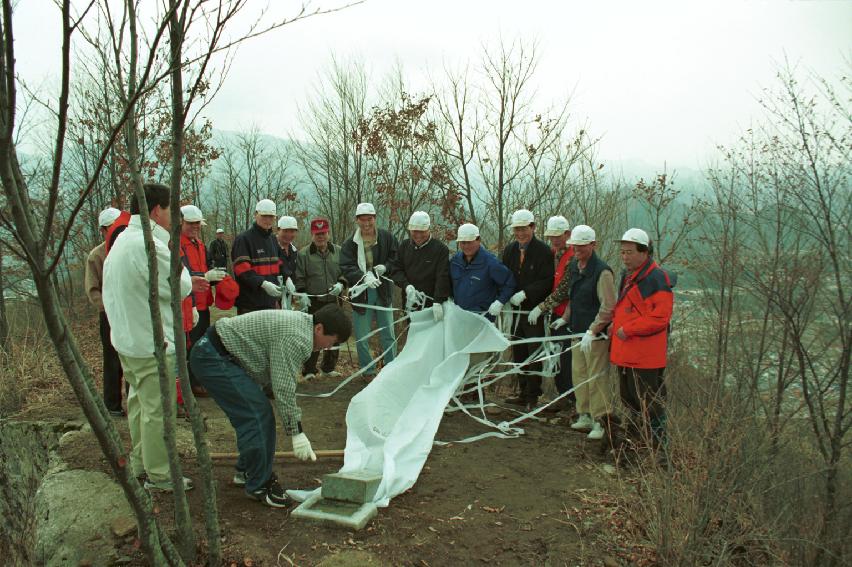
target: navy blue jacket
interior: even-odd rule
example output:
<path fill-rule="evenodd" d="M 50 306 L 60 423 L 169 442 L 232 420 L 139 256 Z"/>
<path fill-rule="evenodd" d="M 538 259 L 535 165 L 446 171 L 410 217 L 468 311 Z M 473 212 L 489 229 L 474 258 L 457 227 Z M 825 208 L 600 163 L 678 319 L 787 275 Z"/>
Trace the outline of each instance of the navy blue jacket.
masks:
<path fill-rule="evenodd" d="M 505 304 L 515 291 L 515 278 L 507 267 L 501 263 L 493 253 L 481 247 L 470 263 L 466 261 L 462 252 L 457 252 L 450 261 L 450 274 L 452 282 L 454 301 L 460 307 L 468 311 L 484 313 L 496 299 Z"/>

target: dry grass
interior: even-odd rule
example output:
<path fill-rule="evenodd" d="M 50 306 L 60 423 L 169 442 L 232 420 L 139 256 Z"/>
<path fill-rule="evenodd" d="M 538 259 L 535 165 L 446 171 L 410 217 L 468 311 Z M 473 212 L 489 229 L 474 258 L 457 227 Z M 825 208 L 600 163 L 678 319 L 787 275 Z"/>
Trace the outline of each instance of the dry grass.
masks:
<path fill-rule="evenodd" d="M 810 434 L 804 421 L 789 429 L 780 443 L 772 444 L 765 422 L 758 418 L 747 401 L 726 393 L 713 392 L 708 386 L 708 377 L 684 364 L 671 369 L 671 394 L 668 449 L 660 454 L 647 449 L 628 453 L 621 463 L 613 491 L 587 500 L 584 513 L 597 519 L 599 537 L 596 546 L 630 564 L 678 566 L 689 565 L 729 565 L 756 566 L 813 564 L 817 551 L 823 502 L 821 461 L 810 440 Z M 845 532 L 852 519 L 852 511 L 847 504 L 842 515 L 843 525 L 833 526 L 835 537 L 828 553 L 844 565 L 852 551 Z M 847 465 L 838 502 L 852 502 L 852 470 Z"/>
<path fill-rule="evenodd" d="M 54 348 L 44 329 L 41 312 L 37 304 L 17 302 L 9 306 L 11 334 L 11 355 L 6 357 L 0 365 L 0 418 L 19 416 L 25 413 L 41 416 L 51 415 L 51 408 L 66 404 L 74 395 L 57 358 Z M 92 314 L 82 316 L 78 315 L 70 319 L 74 334 L 80 342 L 88 361 L 100 368 L 99 349 L 94 357 L 92 342 L 93 337 L 100 349 L 97 337 L 97 323 Z"/>

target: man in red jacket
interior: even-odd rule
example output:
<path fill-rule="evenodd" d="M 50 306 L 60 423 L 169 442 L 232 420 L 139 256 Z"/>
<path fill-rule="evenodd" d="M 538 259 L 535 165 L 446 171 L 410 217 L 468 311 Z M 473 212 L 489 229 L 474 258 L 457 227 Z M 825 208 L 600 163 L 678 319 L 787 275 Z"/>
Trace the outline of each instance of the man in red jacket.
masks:
<path fill-rule="evenodd" d="M 652 257 L 652 245 L 646 231 L 632 227 L 619 239 L 621 256 L 625 269 L 622 276 L 612 322 L 610 360 L 617 367 L 621 398 L 632 424 L 632 430 L 640 435 L 640 440 L 649 441 L 654 447 L 665 441 L 665 405 L 666 391 L 664 377 L 667 355 L 668 331 L 673 309 L 672 284 L 667 273 L 658 267 Z"/>
<path fill-rule="evenodd" d="M 200 234 L 202 226 L 207 225 L 198 206 L 190 205 L 181 206 L 181 214 L 182 218 L 180 244 L 182 261 L 189 271 L 192 279 L 206 280 L 200 283 L 201 291 L 195 292 L 184 300 L 184 329 L 187 334 L 187 345 L 189 349 L 203 336 L 210 325 L 210 313 L 209 308 L 213 303 L 213 296 L 210 285 L 221 281 L 226 275 L 224 270 L 208 270 L 206 249 Z M 192 372 L 190 372 L 190 380 L 194 394 L 199 397 L 206 397 L 206 391 L 197 382 Z"/>

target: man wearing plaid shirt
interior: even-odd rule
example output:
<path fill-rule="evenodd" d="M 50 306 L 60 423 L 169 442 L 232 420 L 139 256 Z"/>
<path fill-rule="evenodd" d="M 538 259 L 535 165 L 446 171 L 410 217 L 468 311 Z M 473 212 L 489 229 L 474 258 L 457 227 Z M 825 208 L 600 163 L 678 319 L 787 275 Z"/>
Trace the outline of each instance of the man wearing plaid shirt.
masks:
<path fill-rule="evenodd" d="M 347 341 L 351 333 L 351 322 L 341 308 L 335 304 L 324 307 L 312 315 L 288 310 L 264 310 L 219 320 L 193 348 L 190 359 L 192 370 L 229 419 L 236 432 L 239 455 L 234 483 L 244 486 L 248 496 L 272 507 L 287 507 L 289 502 L 272 469 L 276 445 L 276 429 L 272 407 L 263 390 L 264 385 L 270 385 L 276 399 L 285 432 L 291 436 L 295 456 L 302 460 L 317 460 L 310 443 L 302 429 L 301 412 L 296 403 L 296 378 L 311 353 Z"/>

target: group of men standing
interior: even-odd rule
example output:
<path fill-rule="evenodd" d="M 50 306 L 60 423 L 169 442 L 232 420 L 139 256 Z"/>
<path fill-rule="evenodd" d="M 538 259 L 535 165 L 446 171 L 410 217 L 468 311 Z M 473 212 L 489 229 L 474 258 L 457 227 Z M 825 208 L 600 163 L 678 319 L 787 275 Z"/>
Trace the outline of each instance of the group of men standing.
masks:
<path fill-rule="evenodd" d="M 478 226 L 463 223 L 457 230 L 457 253 L 432 236 L 431 217 L 421 210 L 410 215 L 407 237 L 400 244 L 392 233 L 377 226 L 375 206 L 360 202 L 355 211 L 356 230 L 339 246 L 331 242 L 329 220 L 318 216 L 310 221 L 311 242 L 300 250 L 294 244 L 299 228 L 296 217 L 278 216 L 273 200 L 258 201 L 252 226 L 235 237 L 231 253 L 232 278 L 226 274 L 227 248 L 220 231 L 207 252 L 200 238 L 203 213 L 194 205 L 183 206 L 180 248 L 185 267 L 181 279 L 193 393 L 212 396 L 234 425 L 240 455 L 233 483 L 244 487 L 248 495 L 272 506 L 286 506 L 286 497 L 271 469 L 276 444 L 274 418 L 268 396 L 275 397 L 286 432 L 293 437 L 294 450 L 301 459 L 316 458 L 303 431 L 295 394 L 297 373 L 307 381 L 320 373 L 337 377 L 338 350 L 327 347 L 345 342 L 354 327 L 359 367 L 368 381 L 397 354 L 392 302 L 394 285 L 401 290 L 407 310 L 429 309 L 437 322 L 443 318 L 443 304 L 450 298 L 460 307 L 493 320 L 502 312 L 515 314 L 514 339 L 533 339 L 513 344 L 512 355 L 520 370 L 517 393 L 506 402 L 534 408 L 542 394 L 542 364 L 529 360 L 537 347 L 534 339 L 546 336 L 544 313 L 552 313 L 552 333 L 568 335 L 555 385 L 561 395 L 574 389 L 578 417 L 570 427 L 587 431 L 590 439 L 602 439 L 606 417 L 617 412 L 610 365 L 615 364 L 623 407 L 658 440 L 663 437 L 667 335 L 673 301 L 669 276 L 653 262 L 651 241 L 642 229 L 629 229 L 619 240 L 624 271 L 617 287 L 613 270 L 596 254 L 596 232 L 586 224 L 572 228 L 562 215 L 549 218 L 544 234 L 550 245 L 537 238 L 535 216 L 525 208 L 514 212 L 510 220 L 514 238 L 498 257 L 483 245 Z M 104 266 L 88 287 L 94 304 L 102 305 L 101 334 L 104 344 L 104 399 L 109 410 L 120 413 L 120 379 L 110 377 L 122 371 L 130 389 L 128 397 L 133 469 L 153 488 L 171 489 L 162 435 L 162 413 L 147 298 L 147 272 L 138 205 L 134 197 L 129 216 L 108 208 L 99 219 L 106 242 L 91 252 L 90 263 Z M 168 365 L 175 365 L 168 279 L 168 188 L 152 184 L 145 187 L 160 272 L 160 299 Z M 237 315 L 210 325 L 209 308 L 215 301 L 224 310 L 236 305 Z M 381 352 L 374 358 L 368 342 L 376 324 Z M 352 321 L 340 308 L 341 297 L 348 287 Z M 116 240 L 115 222 L 121 222 L 128 229 Z M 565 403 L 553 407 L 554 411 L 568 409 Z"/>

